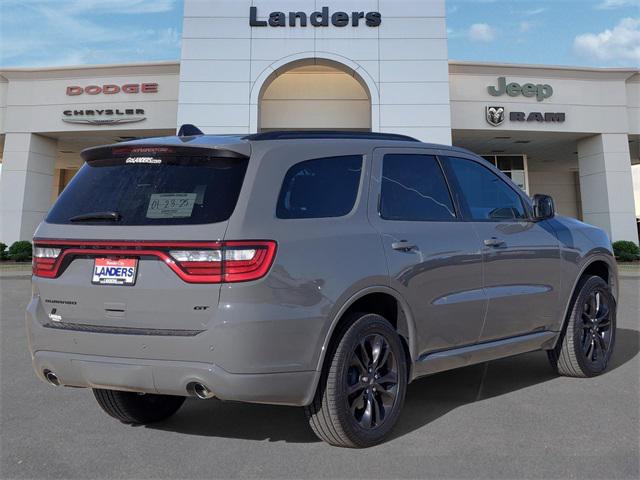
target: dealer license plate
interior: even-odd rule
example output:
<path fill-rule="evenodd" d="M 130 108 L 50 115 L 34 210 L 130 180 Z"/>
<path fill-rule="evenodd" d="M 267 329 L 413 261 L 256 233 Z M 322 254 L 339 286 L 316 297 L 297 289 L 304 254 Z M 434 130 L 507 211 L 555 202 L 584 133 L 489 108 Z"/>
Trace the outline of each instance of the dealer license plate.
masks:
<path fill-rule="evenodd" d="M 136 259 L 118 259 L 96 258 L 94 264 L 92 280 L 92 284 L 109 285 L 131 285 L 135 284 L 138 260 Z"/>

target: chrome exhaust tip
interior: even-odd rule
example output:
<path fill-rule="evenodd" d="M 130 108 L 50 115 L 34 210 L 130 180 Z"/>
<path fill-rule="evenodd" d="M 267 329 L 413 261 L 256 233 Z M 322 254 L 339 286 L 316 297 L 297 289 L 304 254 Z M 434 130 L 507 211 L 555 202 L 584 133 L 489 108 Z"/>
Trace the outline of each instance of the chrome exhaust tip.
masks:
<path fill-rule="evenodd" d="M 209 399 L 214 397 L 213 392 L 206 386 L 200 383 L 191 383 L 188 389 L 190 393 L 200 399 Z"/>
<path fill-rule="evenodd" d="M 57 376 L 54 372 L 47 370 L 46 369 L 43 373 L 45 378 L 49 384 L 53 385 L 54 386 L 59 386 L 62 384 L 61 383 Z"/>

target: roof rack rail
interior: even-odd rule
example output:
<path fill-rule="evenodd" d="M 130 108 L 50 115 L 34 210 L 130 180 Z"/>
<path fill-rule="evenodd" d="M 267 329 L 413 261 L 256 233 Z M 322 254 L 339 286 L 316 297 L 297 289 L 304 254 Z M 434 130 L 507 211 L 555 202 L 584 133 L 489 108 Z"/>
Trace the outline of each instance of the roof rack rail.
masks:
<path fill-rule="evenodd" d="M 254 141 L 304 139 L 346 139 L 377 140 L 398 141 L 421 142 L 413 137 L 397 134 L 366 132 L 338 131 L 331 131 L 311 130 L 309 131 L 273 131 L 248 135 L 243 139 Z"/>
<path fill-rule="evenodd" d="M 183 124 L 180 128 L 178 132 L 178 137 L 193 136 L 204 135 L 204 134 L 200 129 L 195 126 L 191 124 Z"/>

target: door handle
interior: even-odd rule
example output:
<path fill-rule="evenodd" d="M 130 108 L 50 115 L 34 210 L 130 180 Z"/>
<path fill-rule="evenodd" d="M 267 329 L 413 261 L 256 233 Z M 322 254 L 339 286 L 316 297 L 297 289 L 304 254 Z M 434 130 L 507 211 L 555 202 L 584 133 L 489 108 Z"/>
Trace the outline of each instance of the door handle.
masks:
<path fill-rule="evenodd" d="M 484 240 L 484 245 L 488 247 L 492 247 L 497 248 L 506 246 L 505 242 L 495 237 L 490 238 L 492 239 L 488 239 Z"/>
<path fill-rule="evenodd" d="M 400 240 L 402 241 L 392 243 L 392 249 L 404 252 L 408 252 L 413 251 L 418 249 L 417 245 L 411 243 L 405 240 Z"/>

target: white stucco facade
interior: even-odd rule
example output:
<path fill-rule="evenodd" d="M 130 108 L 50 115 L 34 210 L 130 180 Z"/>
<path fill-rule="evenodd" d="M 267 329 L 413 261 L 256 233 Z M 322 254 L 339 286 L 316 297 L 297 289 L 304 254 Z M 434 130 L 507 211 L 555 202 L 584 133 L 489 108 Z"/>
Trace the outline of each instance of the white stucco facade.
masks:
<path fill-rule="evenodd" d="M 574 216 L 604 228 L 614 240 L 638 240 L 631 165 L 640 164 L 640 72 L 636 69 L 597 69 L 459 62 L 448 59 L 444 0 L 185 0 L 181 61 L 107 66 L 0 70 L 0 147 L 3 153 L 0 180 L 0 242 L 29 239 L 54 200 L 80 166 L 79 152 L 82 148 L 138 137 L 172 134 L 183 123 L 195 124 L 208 134 L 245 133 L 278 129 L 344 129 L 407 134 L 427 142 L 459 145 L 484 156 L 504 170 L 529 193 L 548 193 L 554 197 L 559 213 Z M 493 108 L 495 122 L 488 121 L 488 108 Z M 298 13 L 292 27 L 290 12 Z"/>
<path fill-rule="evenodd" d="M 276 77 L 299 65 L 328 64 L 358 79 L 365 87 L 370 99 L 371 127 L 374 131 L 398 131 L 440 143 L 451 143 L 448 83 L 448 62 L 444 0 L 417 1 L 389 0 L 303 0 L 259 1 L 241 0 L 208 2 L 197 0 L 185 2 L 178 121 L 198 124 L 206 133 L 253 132 L 259 129 L 261 95 L 265 86 Z M 257 20 L 266 21 L 271 12 L 303 12 L 309 16 L 325 7 L 329 8 L 329 15 L 339 12 L 381 12 L 383 19 L 379 26 L 372 27 L 360 20 L 359 25 L 315 27 L 308 23 L 306 27 L 250 26 L 248 15 L 251 6 L 257 7 Z"/>

